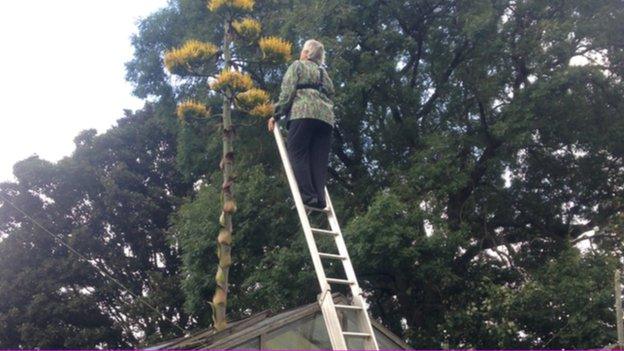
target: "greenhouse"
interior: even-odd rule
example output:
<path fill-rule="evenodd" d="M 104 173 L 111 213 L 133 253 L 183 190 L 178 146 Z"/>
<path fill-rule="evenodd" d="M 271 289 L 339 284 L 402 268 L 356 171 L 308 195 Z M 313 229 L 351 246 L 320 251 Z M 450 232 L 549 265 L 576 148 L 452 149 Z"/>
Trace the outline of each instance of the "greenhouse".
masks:
<path fill-rule="evenodd" d="M 187 336 L 163 342 L 146 348 L 150 350 L 171 349 L 331 349 L 331 345 L 318 302 L 277 313 L 271 313 L 271 311 L 264 311 L 242 320 L 231 322 L 225 330 L 218 332 L 211 328 L 196 331 Z M 410 347 L 397 336 L 378 322 L 371 320 L 380 349 L 407 349 Z M 341 319 L 344 328 L 348 330 L 354 323 L 354 317 L 348 312 L 341 312 Z M 349 349 L 361 349 L 361 339 L 355 338 L 347 338 Z M 347 303 L 347 299 L 341 294 L 333 294 L 334 303 Z"/>

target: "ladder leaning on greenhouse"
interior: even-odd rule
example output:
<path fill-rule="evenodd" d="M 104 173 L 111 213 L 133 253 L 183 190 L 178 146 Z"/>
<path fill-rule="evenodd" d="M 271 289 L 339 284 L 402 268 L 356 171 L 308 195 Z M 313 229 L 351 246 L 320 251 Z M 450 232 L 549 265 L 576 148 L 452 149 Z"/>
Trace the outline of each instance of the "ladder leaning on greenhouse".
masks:
<path fill-rule="evenodd" d="M 284 141 L 279 127 L 275 126 L 274 132 L 282 162 L 284 166 L 310 253 L 320 286 L 319 302 L 333 350 L 347 350 L 346 338 L 363 338 L 365 349 L 378 350 L 378 346 L 368 314 L 365 301 L 358 283 L 327 189 L 325 188 L 327 207 L 323 212 L 327 215 L 331 230 L 312 228 L 305 209 L 314 210 L 306 207 L 303 203 L 287 153 Z M 348 285 L 353 296 L 352 305 L 335 304 L 331 294 L 331 284 L 339 284 Z M 347 279 L 327 278 L 322 263 L 322 259 L 338 260 L 342 262 Z M 343 331 L 336 309 L 352 310 L 357 312 L 357 323 L 358 330 Z M 339 254 L 322 253 L 318 251 L 314 234 L 321 235 L 328 235 L 333 237 Z"/>

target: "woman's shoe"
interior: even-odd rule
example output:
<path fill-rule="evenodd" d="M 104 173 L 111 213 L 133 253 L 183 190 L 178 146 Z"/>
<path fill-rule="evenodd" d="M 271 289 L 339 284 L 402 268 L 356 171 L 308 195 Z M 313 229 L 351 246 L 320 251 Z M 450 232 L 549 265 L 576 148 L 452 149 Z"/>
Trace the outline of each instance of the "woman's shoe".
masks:
<path fill-rule="evenodd" d="M 318 201 L 316 198 L 311 198 L 309 199 L 302 199 L 302 201 L 305 206 L 312 207 L 316 206 L 316 205 Z"/>
<path fill-rule="evenodd" d="M 308 201 L 303 200 L 304 208 L 306 208 L 306 211 L 309 215 L 311 211 L 312 210 L 317 210 L 319 211 L 323 209 L 320 209 L 317 203 L 318 203 L 316 198 L 312 198 L 314 199 L 306 200 Z M 296 205 L 294 204 L 292 204 L 291 209 L 296 209 Z"/>
<path fill-rule="evenodd" d="M 314 211 L 325 212 L 327 211 L 326 207 L 328 206 L 325 204 L 319 204 L 318 200 L 316 199 L 314 199 L 314 200 L 304 204 L 306 207 L 307 208 Z"/>

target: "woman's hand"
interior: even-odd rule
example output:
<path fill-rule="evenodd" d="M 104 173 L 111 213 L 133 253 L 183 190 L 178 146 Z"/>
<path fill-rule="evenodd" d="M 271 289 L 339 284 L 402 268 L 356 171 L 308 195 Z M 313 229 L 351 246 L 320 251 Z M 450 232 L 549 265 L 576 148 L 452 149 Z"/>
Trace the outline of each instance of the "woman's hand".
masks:
<path fill-rule="evenodd" d="M 272 117 L 268 119 L 268 128 L 269 132 L 273 132 L 273 129 L 274 131 L 276 121 L 275 121 L 274 117 Z"/>

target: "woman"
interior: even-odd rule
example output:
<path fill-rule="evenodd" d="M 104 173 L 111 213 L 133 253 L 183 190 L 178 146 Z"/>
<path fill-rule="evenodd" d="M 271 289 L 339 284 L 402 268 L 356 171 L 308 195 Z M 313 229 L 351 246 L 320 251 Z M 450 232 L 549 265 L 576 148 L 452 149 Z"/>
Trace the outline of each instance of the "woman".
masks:
<path fill-rule="evenodd" d="M 294 61 L 288 68 L 282 81 L 279 99 L 275 106 L 275 117 L 270 118 L 268 122 L 268 129 L 272 132 L 276 123 L 282 116 L 286 116 L 288 132 L 287 141 L 287 147 L 288 153 L 304 204 L 309 207 L 324 209 L 326 205 L 325 194 L 324 190 L 332 138 L 332 132 L 335 121 L 333 106 L 334 87 L 332 82 L 323 66 L 325 62 L 325 51 L 322 43 L 312 39 L 305 42 L 299 60 Z"/>

